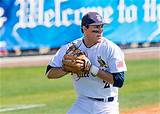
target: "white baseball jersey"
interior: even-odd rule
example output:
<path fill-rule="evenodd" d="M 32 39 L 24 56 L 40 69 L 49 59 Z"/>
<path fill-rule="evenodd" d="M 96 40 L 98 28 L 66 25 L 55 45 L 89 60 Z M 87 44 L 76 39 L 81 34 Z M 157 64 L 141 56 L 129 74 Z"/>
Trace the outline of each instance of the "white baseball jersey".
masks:
<path fill-rule="evenodd" d="M 124 55 L 120 48 L 115 44 L 107 39 L 106 40 L 103 36 L 101 41 L 102 42 L 100 42 L 89 48 L 87 48 L 83 42 L 82 38 L 73 41 L 79 49 L 83 51 L 89 59 L 93 65 L 97 66 L 99 69 L 104 70 L 111 73 L 116 73 L 126 71 L 126 67 L 124 59 Z M 97 77 L 95 77 L 90 74 L 85 77 L 83 77 L 78 80 L 78 78 L 75 73 L 72 77 L 73 79 L 73 83 L 77 93 L 80 96 L 84 96 L 96 98 L 106 98 L 111 96 L 114 97 L 118 96 L 118 89 L 117 87 L 113 87 L 113 85 L 109 84 L 101 79 Z M 69 44 L 60 48 L 60 49 L 52 59 L 49 64 L 50 65 L 54 67 L 61 67 L 62 65 L 62 59 L 67 50 L 70 45 L 71 44 Z"/>

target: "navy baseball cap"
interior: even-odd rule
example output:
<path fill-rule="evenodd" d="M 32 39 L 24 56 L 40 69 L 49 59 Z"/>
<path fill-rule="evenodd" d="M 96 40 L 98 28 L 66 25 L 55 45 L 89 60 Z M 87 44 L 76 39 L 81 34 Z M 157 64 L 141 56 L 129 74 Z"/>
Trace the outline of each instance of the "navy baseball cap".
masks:
<path fill-rule="evenodd" d="M 96 12 L 88 12 L 88 13 L 84 15 L 82 19 L 81 26 L 95 25 L 99 25 L 106 24 L 108 23 L 104 23 L 102 18 L 100 14 Z"/>

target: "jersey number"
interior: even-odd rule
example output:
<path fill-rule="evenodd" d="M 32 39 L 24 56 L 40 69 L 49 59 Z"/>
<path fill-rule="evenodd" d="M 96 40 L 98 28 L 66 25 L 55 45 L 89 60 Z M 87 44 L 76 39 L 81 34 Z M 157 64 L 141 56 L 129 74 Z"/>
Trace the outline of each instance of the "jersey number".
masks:
<path fill-rule="evenodd" d="M 109 88 L 110 86 L 107 82 L 103 81 L 105 83 L 104 88 Z"/>

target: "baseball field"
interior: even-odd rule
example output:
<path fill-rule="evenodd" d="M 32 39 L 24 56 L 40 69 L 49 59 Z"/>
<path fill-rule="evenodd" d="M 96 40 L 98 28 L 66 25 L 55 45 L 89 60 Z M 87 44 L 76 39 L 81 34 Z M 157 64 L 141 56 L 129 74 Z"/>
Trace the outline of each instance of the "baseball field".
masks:
<path fill-rule="evenodd" d="M 64 114 L 67 110 L 72 104 L 76 97 L 75 90 L 74 92 L 71 80 L 70 75 L 66 75 L 66 76 L 58 80 L 50 80 L 45 77 L 45 72 L 46 66 L 37 66 L 33 67 L 25 67 L 3 68 L 0 69 L 0 114 Z M 160 83 L 160 59 L 144 59 L 142 60 L 127 60 L 126 62 L 128 70 L 126 75 L 126 79 L 123 88 L 119 89 L 119 96 L 120 108 L 121 114 L 142 114 L 134 112 L 137 110 L 141 111 L 141 109 L 151 111 L 143 114 L 158 114 L 160 111 Z"/>

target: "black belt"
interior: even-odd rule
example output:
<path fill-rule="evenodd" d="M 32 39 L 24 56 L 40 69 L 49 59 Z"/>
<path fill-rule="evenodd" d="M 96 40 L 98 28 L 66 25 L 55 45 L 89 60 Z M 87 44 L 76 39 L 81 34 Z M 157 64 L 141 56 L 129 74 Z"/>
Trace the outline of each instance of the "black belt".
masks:
<path fill-rule="evenodd" d="M 114 101 L 114 97 L 108 97 L 107 99 L 103 98 L 98 98 L 86 97 L 92 100 L 104 102 L 110 102 Z"/>

